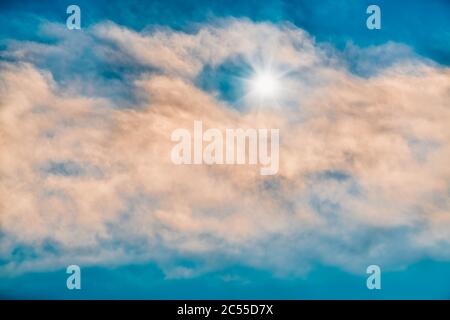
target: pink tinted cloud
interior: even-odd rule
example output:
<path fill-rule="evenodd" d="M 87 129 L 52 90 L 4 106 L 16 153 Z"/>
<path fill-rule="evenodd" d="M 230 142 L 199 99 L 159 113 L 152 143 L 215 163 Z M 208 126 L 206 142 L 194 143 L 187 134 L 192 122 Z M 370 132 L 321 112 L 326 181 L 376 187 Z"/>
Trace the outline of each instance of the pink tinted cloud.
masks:
<path fill-rule="evenodd" d="M 376 76 L 364 78 L 351 74 L 339 58 L 317 45 L 304 31 L 289 25 L 278 26 L 234 20 L 203 26 L 194 35 L 170 30 L 140 33 L 109 23 L 101 24 L 88 31 L 90 35 L 116 44 L 118 50 L 111 60 L 157 67 L 159 73 L 145 72 L 133 82 L 134 94 L 142 98 L 134 108 L 119 108 L 113 99 L 84 96 L 55 82 L 50 72 L 26 62 L 2 63 L 0 75 L 0 226 L 7 239 L 0 248 L 0 256 L 10 262 L 1 269 L 5 274 L 30 270 L 57 268 L 74 259 L 87 264 L 116 264 L 156 260 L 169 276 L 178 274 L 170 259 L 187 255 L 203 261 L 202 269 L 182 273 L 191 275 L 215 268 L 226 261 L 235 261 L 282 274 L 304 272 L 313 259 L 356 272 L 374 261 L 395 267 L 427 255 L 449 260 L 450 251 L 441 244 L 450 242 L 449 214 L 450 154 L 450 69 L 430 65 L 419 59 L 410 59 L 380 71 Z M 193 120 L 202 120 L 206 128 L 280 128 L 280 171 L 276 177 L 262 177 L 253 166 L 176 166 L 170 161 L 171 132 L 178 128 L 192 128 Z M 283 110 L 276 108 L 258 109 L 250 105 L 237 112 L 215 94 L 198 88 L 193 80 L 207 64 L 218 66 L 234 55 L 245 56 L 249 63 L 262 50 L 280 63 L 306 72 L 291 79 L 291 99 L 295 104 Z M 21 261 L 13 259 L 11 251 L 20 244 L 36 248 L 40 259 Z M 74 175 L 47 171 L 50 163 L 63 165 L 69 163 L 79 169 Z M 332 213 L 324 213 L 311 203 L 311 196 L 336 206 Z M 50 256 L 41 246 L 46 240 L 55 243 L 62 249 L 58 256 Z M 344 179 L 317 178 L 331 172 L 343 172 L 349 177 Z M 359 247 L 362 234 L 373 239 L 367 247 Z M 390 242 L 396 230 L 402 233 L 397 243 Z M 207 258 L 212 255 L 224 257 L 213 262 Z M 92 50 L 102 52 L 105 48 L 100 44 Z M 32 45 L 27 56 L 37 54 Z M 390 236 L 376 237 L 380 230 Z M 268 248 L 277 249 L 278 255 L 269 252 Z M 140 250 L 126 250 L 131 246 Z"/>

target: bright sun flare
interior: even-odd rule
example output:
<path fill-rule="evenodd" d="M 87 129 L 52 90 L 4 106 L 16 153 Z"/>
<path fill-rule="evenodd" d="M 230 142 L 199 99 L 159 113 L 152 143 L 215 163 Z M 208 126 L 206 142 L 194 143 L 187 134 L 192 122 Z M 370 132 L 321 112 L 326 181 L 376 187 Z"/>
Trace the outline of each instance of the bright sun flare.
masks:
<path fill-rule="evenodd" d="M 276 78 L 273 74 L 267 73 L 263 73 L 256 75 L 252 82 L 252 90 L 255 94 L 261 98 L 275 98 L 279 90 L 279 86 L 278 82 Z"/>

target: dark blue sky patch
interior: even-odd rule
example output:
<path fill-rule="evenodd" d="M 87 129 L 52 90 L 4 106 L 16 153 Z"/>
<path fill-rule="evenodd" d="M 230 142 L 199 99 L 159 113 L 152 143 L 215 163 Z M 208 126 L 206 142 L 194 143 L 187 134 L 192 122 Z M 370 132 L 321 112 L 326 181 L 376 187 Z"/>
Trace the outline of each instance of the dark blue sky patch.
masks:
<path fill-rule="evenodd" d="M 250 65 L 244 61 L 242 57 L 234 57 L 218 66 L 213 66 L 207 65 L 197 77 L 195 82 L 198 87 L 208 92 L 216 92 L 219 99 L 225 101 L 238 110 L 243 109 L 242 100 L 247 93 L 245 87 L 244 80 L 251 76 L 252 70 Z"/>
<path fill-rule="evenodd" d="M 75 162 L 71 161 L 66 161 L 64 162 L 51 162 L 42 168 L 43 171 L 49 174 L 55 175 L 70 176 L 81 176 L 85 174 L 85 169 L 79 164 Z"/>
<path fill-rule="evenodd" d="M 40 169 L 44 175 L 53 175 L 65 177 L 88 177 L 100 179 L 104 176 L 103 172 L 101 168 L 87 164 L 69 160 L 65 161 L 51 161 L 40 168 Z"/>

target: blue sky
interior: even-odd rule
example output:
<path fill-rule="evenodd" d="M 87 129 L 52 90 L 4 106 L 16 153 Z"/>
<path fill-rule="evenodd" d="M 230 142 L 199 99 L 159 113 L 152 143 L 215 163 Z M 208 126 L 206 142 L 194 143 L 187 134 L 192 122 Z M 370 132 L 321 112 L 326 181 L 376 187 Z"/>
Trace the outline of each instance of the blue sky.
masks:
<path fill-rule="evenodd" d="M 320 266 L 305 278 L 287 279 L 274 278 L 270 273 L 247 268 L 235 267 L 222 272 L 217 272 L 193 279 L 167 280 L 159 269 L 152 265 L 138 265 L 115 268 L 114 269 L 93 267 L 82 270 L 82 289 L 78 291 L 68 291 L 65 285 L 66 275 L 65 270 L 50 272 L 31 273 L 17 278 L 2 280 L 1 286 L 2 292 L 8 292 L 1 298 L 54 299 L 302 299 L 445 299 L 449 299 L 448 289 L 450 282 L 448 275 L 449 263 L 429 261 L 422 261 L 403 270 L 383 274 L 381 291 L 369 291 L 365 286 L 366 277 L 348 274 L 335 268 Z M 231 281 L 223 281 L 224 275 L 231 273 L 238 276 Z"/>
<path fill-rule="evenodd" d="M 405 43 L 412 47 L 419 53 L 441 63 L 449 64 L 449 23 L 448 0 L 434 0 L 426 2 L 401 0 L 395 1 L 377 1 L 376 4 L 383 8 L 383 29 L 375 33 L 359 26 L 365 24 L 366 16 L 358 13 L 363 12 L 372 1 L 342 1 L 338 3 L 334 1 L 322 0 L 319 5 L 312 1 L 269 1 L 262 5 L 257 1 L 205 1 L 192 2 L 178 1 L 129 1 L 125 4 L 121 1 L 97 1 L 94 5 L 89 1 L 77 1 L 78 6 L 88 9 L 83 12 L 83 25 L 88 26 L 107 19 L 138 31 L 152 25 L 160 25 L 182 30 L 192 30 L 192 25 L 206 21 L 215 17 L 247 17 L 255 21 L 270 21 L 274 22 L 289 21 L 311 33 L 320 41 L 327 41 L 342 47 L 349 41 L 364 47 L 389 41 Z M 40 20 L 63 21 L 67 18 L 65 10 L 71 1 L 30 1 L 2 1 L 2 27 L 1 34 L 3 38 L 11 37 L 22 39 L 36 39 L 36 29 Z"/>
<path fill-rule="evenodd" d="M 33 152 L 23 158 L 34 158 L 42 141 L 61 148 L 49 151 L 49 157 L 32 163 L 33 178 L 21 181 L 19 175 L 9 178 L 10 193 L 0 193 L 0 198 L 10 196 L 16 189 L 19 202 L 26 196 L 24 208 L 37 213 L 24 212 L 20 206 L 0 209 L 11 213 L 0 228 L 0 298 L 65 299 L 92 298 L 163 299 L 450 299 L 450 280 L 449 230 L 424 216 L 431 210 L 448 224 L 450 184 L 445 166 L 433 158 L 433 150 L 442 150 L 441 159 L 447 158 L 448 135 L 410 129 L 402 122 L 398 127 L 412 157 L 391 160 L 408 171 L 400 171 L 398 185 L 387 178 L 377 183 L 357 166 L 329 163 L 314 170 L 282 171 L 282 176 L 243 188 L 241 197 L 222 207 L 212 200 L 206 204 L 188 191 L 185 198 L 194 218 L 249 209 L 241 203 L 250 202 L 253 210 L 262 210 L 268 204 L 288 217 L 305 207 L 337 229 L 316 234 L 313 227 L 302 233 L 292 232 L 286 225 L 268 236 L 257 233 L 240 234 L 245 240 L 235 243 L 233 237 L 219 236 L 208 230 L 195 234 L 195 245 L 208 243 L 208 253 L 184 251 L 182 243 L 193 237 L 190 230 L 178 237 L 164 232 L 183 229 L 164 215 L 171 203 L 179 201 L 184 213 L 184 194 L 163 184 L 153 189 L 152 182 L 161 178 L 145 166 L 136 171 L 156 175 L 141 183 L 125 179 L 110 189 L 125 190 L 126 199 L 105 193 L 93 193 L 93 209 L 100 203 L 102 215 L 80 219 L 80 225 L 58 224 L 59 206 L 71 209 L 64 214 L 82 216 L 83 201 L 91 201 L 87 194 L 78 200 L 79 190 L 68 186 L 66 180 L 78 183 L 85 177 L 104 181 L 116 164 L 131 177 L 134 165 L 122 159 L 114 159 L 108 167 L 103 160 L 80 157 L 85 146 L 74 141 L 59 133 L 73 127 L 86 129 L 85 139 L 93 139 L 85 149 L 101 153 L 124 145 L 120 139 L 112 145 L 98 142 L 109 125 L 109 116 L 132 127 L 145 128 L 153 119 L 145 113 L 142 120 L 131 119 L 133 113 L 160 108 L 155 103 L 172 99 L 172 93 L 185 90 L 178 77 L 193 87 L 187 95 L 199 103 L 210 103 L 202 94 L 214 96 L 214 104 L 237 111 L 239 116 L 248 111 L 245 102 L 239 100 L 246 90 L 237 79 L 248 77 L 252 70 L 245 54 L 228 57 L 217 63 L 203 60 L 190 52 L 189 44 L 179 52 L 170 37 L 192 38 L 201 30 L 226 38 L 235 20 L 238 30 L 254 29 L 281 38 L 283 34 L 300 30 L 308 35 L 303 42 L 291 45 L 303 55 L 302 49 L 319 61 L 292 71 L 289 77 L 302 90 L 314 92 L 330 81 L 325 74 L 333 70 L 346 79 L 329 101 L 318 100 L 324 107 L 342 103 L 342 116 L 352 112 L 345 108 L 352 103 L 366 105 L 375 100 L 377 106 L 391 100 L 396 93 L 386 93 L 396 75 L 412 84 L 397 95 L 408 96 L 415 80 L 414 75 L 432 69 L 429 82 L 438 81 L 440 90 L 426 87 L 423 99 L 430 102 L 430 118 L 435 120 L 445 102 L 446 78 L 438 78 L 450 65 L 450 2 L 446 0 L 414 1 L 210 1 L 23 1 L 0 2 L 0 62 L 9 65 L 0 71 L 5 75 L 9 100 L 20 103 L 20 87 L 11 74 L 23 74 L 34 83 L 43 80 L 58 99 L 56 105 L 86 104 L 89 114 L 83 119 L 83 111 L 69 115 L 57 113 L 55 125 L 47 128 L 37 114 L 56 101 L 52 98 L 37 101 L 31 110 L 37 121 L 28 126 L 21 120 L 10 125 L 24 128 L 23 136 L 37 133 L 32 128 L 45 126 L 48 140 L 32 142 Z M 122 40 L 145 43 L 142 48 L 151 48 L 146 36 L 192 62 L 186 69 L 166 66 L 158 53 L 149 60 Z M 284 110 L 273 112 L 292 121 L 286 128 L 305 125 L 315 111 L 302 99 L 300 112 L 295 113 L 297 100 L 290 99 Z M 65 267 L 67 261 L 82 265 L 82 291 L 67 291 Z M 72 34 L 65 30 L 66 9 L 69 4 L 80 5 L 82 30 Z M 367 290 L 364 265 L 380 264 L 382 271 L 382 290 Z M 365 26 L 368 4 L 378 4 L 382 11 L 382 30 L 370 31 Z M 149 222 L 154 233 L 141 231 L 138 224 L 150 221 L 140 216 L 142 211 L 158 214 L 161 220 Z M 387 96 L 347 98 L 347 91 L 370 92 L 371 85 Z M 424 189 L 402 189 L 404 184 L 420 184 L 408 174 L 419 169 Z M 222 177 L 208 172 L 214 183 L 202 176 L 198 181 L 207 189 Z M 380 190 L 398 190 L 398 200 L 386 195 L 371 195 Z M 15 147 L 23 141 L 18 138 L 7 145 L 5 153 L 16 154 Z M 143 143 L 122 152 L 133 154 L 150 144 Z M 75 249 L 71 245 L 78 236 L 87 242 Z M 138 141 L 146 131 L 142 129 L 129 137 Z M 92 187 L 97 190 L 113 183 L 112 179 Z M 387 212 L 379 221 L 365 216 Z M 207 51 L 209 42 L 203 42 L 197 53 Z M 37 195 L 38 201 L 28 207 L 28 198 Z M 428 116 L 417 111 L 415 123 Z M 389 151 L 401 154 L 403 144 L 392 144 L 399 148 Z M 22 189 L 29 180 L 39 186 Z M 157 91 L 169 81 L 169 91 Z M 392 105 L 414 104 L 406 99 Z M 39 221 L 28 227 L 22 221 Z M 165 36 L 152 38 L 160 30 Z M 84 123 L 74 120 L 80 113 Z M 157 75 L 168 75 L 168 79 L 158 79 Z M 413 105 L 405 117 L 416 111 Z M 271 199 L 270 204 L 260 200 L 265 197 Z M 37 230 L 27 234 L 25 227 Z M 76 228 L 74 234 L 64 228 Z M 62 160 L 57 153 L 68 155 Z"/>

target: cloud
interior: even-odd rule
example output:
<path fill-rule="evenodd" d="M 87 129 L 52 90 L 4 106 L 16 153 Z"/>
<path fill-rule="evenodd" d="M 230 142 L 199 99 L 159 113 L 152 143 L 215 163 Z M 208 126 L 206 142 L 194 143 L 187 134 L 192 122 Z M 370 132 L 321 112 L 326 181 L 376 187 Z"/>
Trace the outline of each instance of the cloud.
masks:
<path fill-rule="evenodd" d="M 159 28 L 138 33 L 108 22 L 94 26 L 78 37 L 80 51 L 70 51 L 76 45 L 62 26 L 48 25 L 43 29 L 60 35 L 55 44 L 23 43 L 11 42 L 2 56 L 7 57 L 0 67 L 0 262 L 0 273 L 8 274 L 57 268 L 76 263 L 83 265 L 114 265 L 156 261 L 169 277 L 189 277 L 235 263 L 268 270 L 281 275 L 305 273 L 315 262 L 338 266 L 352 272 L 365 272 L 366 265 L 375 264 L 396 268 L 425 257 L 450 259 L 449 243 L 450 141 L 450 70 L 414 55 L 402 45 L 391 44 L 373 48 L 377 52 L 394 57 L 377 69 L 367 61 L 372 55 L 355 47 L 346 55 L 329 46 L 319 45 L 304 31 L 288 24 L 255 23 L 245 20 L 228 19 L 201 25 L 194 34 Z M 280 128 L 280 170 L 276 177 L 262 177 L 254 166 L 175 166 L 170 162 L 171 132 L 178 128 L 192 128 L 193 120 L 202 120 L 205 127 L 228 128 Z M 235 60 L 248 65 L 269 63 L 290 72 L 286 75 L 288 106 L 262 109 L 248 103 L 240 111 L 216 93 L 197 86 L 195 81 L 206 67 L 217 68 Z M 83 68 L 86 52 L 91 65 L 113 70 L 117 76 L 110 78 Z M 54 56 L 71 58 L 72 66 L 52 64 Z M 353 73 L 348 59 L 355 58 L 364 76 Z M 193 268 L 178 265 L 177 260 L 186 258 L 196 262 Z M 111 93 L 113 88 L 128 87 L 119 97 Z M 81 74 L 72 73 L 79 67 Z"/>

